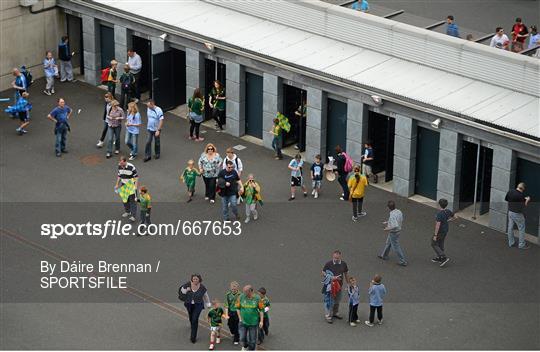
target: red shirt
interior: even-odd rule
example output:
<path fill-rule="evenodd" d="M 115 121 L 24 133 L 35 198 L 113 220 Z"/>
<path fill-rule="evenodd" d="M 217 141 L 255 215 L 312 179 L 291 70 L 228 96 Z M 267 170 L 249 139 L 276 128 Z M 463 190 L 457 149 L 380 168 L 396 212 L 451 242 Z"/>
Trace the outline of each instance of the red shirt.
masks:
<path fill-rule="evenodd" d="M 512 33 L 513 31 L 512 38 L 512 39 L 522 43 L 525 42 L 526 38 L 527 37 L 517 37 L 518 34 L 523 34 L 528 33 L 525 31 L 525 33 L 522 33 L 525 29 L 526 31 L 526 26 L 522 24 L 514 24 L 512 28 Z"/>

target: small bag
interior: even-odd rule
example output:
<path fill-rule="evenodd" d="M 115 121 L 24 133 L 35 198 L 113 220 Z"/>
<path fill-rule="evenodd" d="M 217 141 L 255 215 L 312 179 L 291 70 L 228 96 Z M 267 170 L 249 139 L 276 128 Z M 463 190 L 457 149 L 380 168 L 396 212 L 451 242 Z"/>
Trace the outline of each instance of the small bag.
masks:
<path fill-rule="evenodd" d="M 185 285 L 181 285 L 178 290 L 178 299 L 183 302 L 185 302 L 187 299 L 187 293 L 183 293 L 182 290 L 182 288 L 185 288 L 187 284 L 183 284 Z"/>

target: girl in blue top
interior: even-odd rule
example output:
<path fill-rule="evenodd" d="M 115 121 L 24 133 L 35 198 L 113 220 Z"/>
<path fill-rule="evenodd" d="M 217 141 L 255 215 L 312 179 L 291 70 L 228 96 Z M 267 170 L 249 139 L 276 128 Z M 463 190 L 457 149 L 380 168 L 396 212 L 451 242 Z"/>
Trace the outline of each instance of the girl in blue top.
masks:
<path fill-rule="evenodd" d="M 387 292 L 385 286 L 381 282 L 382 278 L 379 274 L 375 275 L 370 284 L 368 291 L 370 303 L 370 313 L 369 320 L 364 322 L 366 325 L 371 327 L 374 326 L 374 319 L 375 311 L 377 311 L 377 315 L 379 326 L 383 321 L 383 314 L 382 310 L 383 304 L 383 299 Z"/>
<path fill-rule="evenodd" d="M 131 149 L 129 160 L 133 160 L 136 158 L 138 150 L 138 139 L 140 127 L 142 124 L 141 117 L 136 103 L 131 101 L 128 105 L 127 117 L 126 122 L 126 128 L 125 143 Z"/>
<path fill-rule="evenodd" d="M 46 56 L 43 62 L 44 73 L 46 80 L 46 86 L 43 92 L 47 95 L 51 96 L 50 95 L 55 93 L 54 88 L 54 80 L 58 73 L 58 68 L 54 59 L 51 51 L 47 51 Z"/>

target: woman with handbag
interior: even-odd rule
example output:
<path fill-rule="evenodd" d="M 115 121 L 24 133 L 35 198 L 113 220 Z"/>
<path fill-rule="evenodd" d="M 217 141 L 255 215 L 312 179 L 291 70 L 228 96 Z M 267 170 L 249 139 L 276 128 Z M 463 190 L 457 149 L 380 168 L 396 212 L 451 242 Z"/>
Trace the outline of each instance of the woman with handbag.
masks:
<path fill-rule="evenodd" d="M 188 102 L 188 118 L 190 122 L 190 132 L 189 139 L 201 142 L 205 138 L 200 138 L 199 134 L 200 126 L 204 119 L 203 116 L 204 103 L 204 99 L 201 93 L 200 88 L 196 88 L 192 96 Z"/>
<path fill-rule="evenodd" d="M 367 187 L 368 183 L 366 176 L 360 173 L 360 168 L 357 164 L 353 169 L 354 175 L 350 177 L 348 181 L 349 195 L 349 199 L 352 203 L 353 213 L 352 220 L 357 221 L 359 216 L 362 217 L 368 214 L 362 210 L 363 201 L 365 193 L 365 188 Z"/>
<path fill-rule="evenodd" d="M 192 274 L 189 282 L 186 283 L 179 288 L 179 299 L 184 302 L 189 318 L 191 329 L 190 341 L 194 343 L 196 342 L 198 329 L 199 317 L 204 307 L 211 307 L 210 299 L 209 298 L 206 287 L 202 283 L 202 278 L 200 274 Z"/>

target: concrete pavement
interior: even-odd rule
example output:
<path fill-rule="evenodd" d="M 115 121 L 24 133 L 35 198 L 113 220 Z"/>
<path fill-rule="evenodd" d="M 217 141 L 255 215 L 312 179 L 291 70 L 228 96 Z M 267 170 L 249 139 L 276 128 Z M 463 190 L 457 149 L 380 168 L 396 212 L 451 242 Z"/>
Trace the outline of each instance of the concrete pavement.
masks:
<path fill-rule="evenodd" d="M 338 183 L 324 183 L 321 198 L 287 201 L 289 176 L 287 160 L 275 161 L 270 151 L 246 141 L 205 129 L 203 144 L 187 141 L 188 126 L 185 120 L 168 114 L 162 138 L 162 158 L 148 163 L 134 162 L 155 203 L 152 218 L 155 223 L 171 223 L 177 220 L 220 220 L 219 202 L 212 206 L 202 200 L 203 184 L 198 179 L 196 200 L 188 205 L 184 203 L 185 187 L 178 182 L 178 175 L 189 158 L 198 158 L 207 140 L 215 143 L 222 154 L 226 147 L 242 144 L 248 148 L 239 152 L 247 173 L 253 172 L 262 184 L 265 201 L 259 221 L 244 226 L 240 237 L 184 236 L 161 238 L 64 238 L 53 241 L 38 235 L 41 223 L 63 223 L 104 222 L 109 219 L 120 219 L 122 208 L 117 195 L 113 193 L 117 159 L 104 159 L 105 151 L 94 148 L 102 126 L 102 91 L 83 83 L 58 85 L 56 97 L 47 97 L 40 93 L 43 82 L 39 80 L 31 87 L 32 123 L 26 136 L 15 135 L 16 122 L 4 115 L 0 120 L 1 132 L 0 164 L 2 208 L 1 218 L 2 298 L 0 346 L 5 349 L 206 349 L 208 331 L 201 326 L 198 345 L 188 342 L 188 324 L 185 317 L 150 300 L 116 290 L 45 290 L 39 288 L 39 261 L 62 257 L 94 263 L 101 259 L 119 263 L 161 261 L 160 272 L 150 274 L 128 274 L 129 285 L 182 312 L 176 289 L 193 272 L 201 272 L 211 297 L 223 298 L 229 281 L 265 286 L 272 301 L 271 335 L 265 342 L 265 349 L 538 349 L 540 345 L 537 333 L 539 324 L 540 252 L 537 245 L 525 252 L 507 248 L 503 234 L 462 219 L 451 224 L 446 253 L 453 259 L 443 270 L 428 260 L 433 254 L 429 244 L 435 212 L 432 207 L 407 200 L 373 187 L 368 188 L 365 205 L 368 215 L 357 223 L 351 221 L 350 204 L 338 200 Z M 320 292 L 320 270 L 334 249 L 341 249 L 353 275 L 358 278 L 361 288 L 360 318 L 367 318 L 367 284 L 375 273 L 381 274 L 389 292 L 385 302 L 385 325 L 371 329 L 363 325 L 353 328 L 340 321 L 330 326 L 322 319 L 322 298 Z M 376 257 L 385 240 L 381 222 L 387 218 L 385 203 L 394 198 L 405 216 L 402 245 L 410 264 L 407 268 L 398 267 L 394 256 L 386 263 Z M 68 143 L 70 153 L 60 158 L 54 157 L 52 123 L 44 118 L 62 94 L 71 107 L 83 111 L 74 117 Z M 219 349 L 231 347 L 229 339 Z M 341 311 L 346 314 L 346 301 Z"/>

